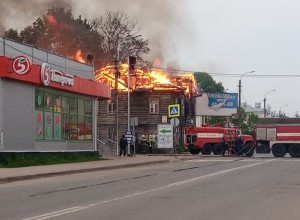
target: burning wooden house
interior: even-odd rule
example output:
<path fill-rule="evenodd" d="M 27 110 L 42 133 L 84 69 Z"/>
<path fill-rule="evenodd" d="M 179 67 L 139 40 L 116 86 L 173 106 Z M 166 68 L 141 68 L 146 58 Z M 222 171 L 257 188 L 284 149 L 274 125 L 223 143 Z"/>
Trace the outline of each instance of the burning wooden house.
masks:
<path fill-rule="evenodd" d="M 109 84 L 112 91 L 112 98 L 107 101 L 99 101 L 98 118 L 98 137 L 101 142 L 111 143 L 111 147 L 112 153 L 116 151 L 117 143 L 120 137 L 130 130 L 133 135 L 133 143 L 138 151 L 139 141 L 144 137 L 154 136 L 158 133 L 157 129 L 159 124 L 169 124 L 171 118 L 168 117 L 168 105 L 180 104 L 180 116 L 179 114 L 180 125 L 176 127 L 174 131 L 175 135 L 175 144 L 183 144 L 183 137 L 184 127 L 194 123 L 193 117 L 194 103 L 196 92 L 195 80 L 193 74 L 189 73 L 179 75 L 179 74 L 170 71 L 152 70 L 146 70 L 136 69 L 134 74 L 128 75 L 128 65 L 123 64 L 116 70 L 113 66 L 109 66 L 96 72 L 95 79 L 100 82 Z"/>

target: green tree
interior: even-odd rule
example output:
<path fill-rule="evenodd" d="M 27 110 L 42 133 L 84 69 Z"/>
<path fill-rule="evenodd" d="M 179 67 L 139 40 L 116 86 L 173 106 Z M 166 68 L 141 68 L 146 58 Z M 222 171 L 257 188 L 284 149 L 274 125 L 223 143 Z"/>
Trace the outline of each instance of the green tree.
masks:
<path fill-rule="evenodd" d="M 20 41 L 22 40 L 20 38 L 18 32 L 16 29 L 12 29 L 12 28 L 8 30 L 4 33 L 4 37 L 5 36 L 11 39 L 19 42 Z"/>
<path fill-rule="evenodd" d="M 218 82 L 218 84 L 208 73 L 202 72 L 196 72 L 194 74 L 197 84 L 198 90 L 203 92 L 206 93 L 220 93 L 224 92 L 224 88 L 222 84 L 223 83 Z M 210 116 L 212 117 L 207 117 L 207 123 L 211 125 L 214 124 L 216 124 L 224 122 L 226 119 L 225 117 L 217 116 Z"/>
<path fill-rule="evenodd" d="M 218 84 L 208 73 L 202 72 L 198 72 L 194 73 L 194 74 L 197 84 L 198 90 L 207 93 L 219 93 L 224 92 L 224 88 L 222 84 L 223 83 L 218 82 Z"/>
<path fill-rule="evenodd" d="M 252 113 L 247 113 L 242 107 L 241 112 L 241 127 L 242 133 L 252 135 L 253 137 L 254 133 L 254 127 L 257 123 L 259 118 L 258 117 L 258 116 Z M 232 123 L 237 126 L 239 126 L 239 119 L 232 119 Z"/>

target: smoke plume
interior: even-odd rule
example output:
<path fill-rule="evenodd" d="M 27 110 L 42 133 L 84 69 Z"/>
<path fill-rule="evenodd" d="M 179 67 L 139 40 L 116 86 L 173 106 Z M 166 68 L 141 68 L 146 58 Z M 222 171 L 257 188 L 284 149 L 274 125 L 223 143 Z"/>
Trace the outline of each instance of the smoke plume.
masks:
<path fill-rule="evenodd" d="M 184 25 L 179 17 L 185 11 L 172 0 L 150 0 L 91 0 L 87 1 L 79 0 L 42 0 L 0 0 L 0 34 L 11 28 L 19 31 L 30 25 L 38 18 L 47 13 L 48 9 L 55 7 L 62 7 L 66 10 L 72 9 L 74 17 L 81 16 L 90 20 L 102 16 L 107 11 L 124 11 L 133 21 L 137 22 L 139 27 L 141 28 L 140 32 L 144 39 L 149 39 L 150 54 L 146 58 L 155 63 L 165 67 L 170 65 L 178 67 L 177 60 L 179 56 L 175 46 L 182 42 L 182 38 L 179 42 L 177 36 L 189 30 L 184 30 Z"/>

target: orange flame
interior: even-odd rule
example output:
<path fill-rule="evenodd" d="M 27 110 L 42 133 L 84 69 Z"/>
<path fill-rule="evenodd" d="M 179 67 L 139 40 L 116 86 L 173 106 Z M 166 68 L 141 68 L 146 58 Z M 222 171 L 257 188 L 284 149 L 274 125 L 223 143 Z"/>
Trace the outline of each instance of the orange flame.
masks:
<path fill-rule="evenodd" d="M 128 64 L 123 64 L 119 67 L 118 82 L 118 90 L 123 91 L 128 91 L 128 84 L 131 91 L 136 90 L 136 91 L 148 89 L 154 90 L 158 90 L 181 91 L 190 96 L 197 93 L 196 88 L 196 84 L 194 76 L 192 73 L 186 73 L 181 75 L 171 76 L 167 73 L 160 70 L 144 71 L 140 69 L 136 69 L 135 74 L 130 76 L 130 81 L 128 82 Z M 115 75 L 116 75 L 114 66 L 106 66 L 106 67 L 96 71 L 95 80 L 109 85 L 113 90 L 116 86 Z"/>
<path fill-rule="evenodd" d="M 57 21 L 55 17 L 52 15 L 47 15 L 46 18 L 50 25 L 56 26 L 57 25 Z"/>
<path fill-rule="evenodd" d="M 82 51 L 81 50 L 77 50 L 75 56 L 75 60 L 76 60 L 82 63 L 86 63 L 85 59 L 83 58 Z"/>
<path fill-rule="evenodd" d="M 68 57 L 82 63 L 86 63 L 86 61 L 83 57 L 82 51 L 80 49 L 76 51 L 75 55 L 71 55 Z"/>

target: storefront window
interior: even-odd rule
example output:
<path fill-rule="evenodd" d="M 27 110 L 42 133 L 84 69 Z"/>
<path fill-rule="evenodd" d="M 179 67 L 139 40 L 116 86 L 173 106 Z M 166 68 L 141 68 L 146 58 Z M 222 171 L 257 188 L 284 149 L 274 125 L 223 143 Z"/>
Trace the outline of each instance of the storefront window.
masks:
<path fill-rule="evenodd" d="M 55 95 L 53 96 L 54 98 L 54 111 L 57 112 L 61 112 L 62 108 L 61 101 L 61 96 L 59 95 Z"/>
<path fill-rule="evenodd" d="M 84 100 L 82 99 L 78 99 L 78 114 L 80 115 L 84 115 Z"/>
<path fill-rule="evenodd" d="M 70 113 L 68 112 L 70 112 L 69 101 L 69 97 L 63 96 L 62 96 L 62 112 Z"/>
<path fill-rule="evenodd" d="M 53 109 L 53 101 L 52 97 L 53 98 L 51 93 L 45 93 L 44 98 L 44 110 L 47 111 L 52 111 Z"/>
<path fill-rule="evenodd" d="M 44 113 L 45 115 L 44 119 L 45 135 L 45 139 L 48 140 L 53 140 L 53 116 L 52 112 L 46 112 Z"/>
<path fill-rule="evenodd" d="M 44 130 L 43 123 L 44 125 L 43 120 L 43 111 L 36 111 L 35 114 L 35 139 L 40 139 L 40 140 L 44 138 Z"/>
<path fill-rule="evenodd" d="M 92 126 L 92 117 L 85 117 L 85 140 L 92 140 L 92 129 L 93 131 Z"/>
<path fill-rule="evenodd" d="M 85 127 L 84 116 L 78 116 L 78 139 L 80 140 L 84 140 L 85 138 Z"/>
<path fill-rule="evenodd" d="M 92 101 L 90 100 L 85 100 L 85 108 L 84 106 L 85 111 L 85 115 L 90 115 L 91 117 L 92 113 Z"/>
<path fill-rule="evenodd" d="M 92 134 L 93 134 L 92 123 L 92 100 L 90 99 L 84 98 L 77 96 L 48 91 L 40 89 L 36 89 L 35 94 L 35 140 L 58 141 L 62 141 L 66 140 L 75 141 L 82 141 L 87 140 L 91 141 L 93 139 Z"/>
<path fill-rule="evenodd" d="M 54 113 L 54 140 L 61 140 L 62 138 L 62 129 L 61 118 L 61 114 L 59 113 Z"/>
<path fill-rule="evenodd" d="M 72 97 L 70 99 L 70 113 L 77 114 L 78 110 L 77 100 L 79 99 Z"/>
<path fill-rule="evenodd" d="M 36 91 L 35 94 L 35 108 L 38 109 L 42 109 L 45 107 L 43 106 L 44 100 L 44 92 L 42 91 Z"/>
<path fill-rule="evenodd" d="M 70 115 L 70 124 L 71 140 L 78 140 L 78 119 L 77 115 Z"/>
<path fill-rule="evenodd" d="M 69 114 L 62 114 L 62 135 L 64 140 L 70 140 L 70 121 Z"/>

